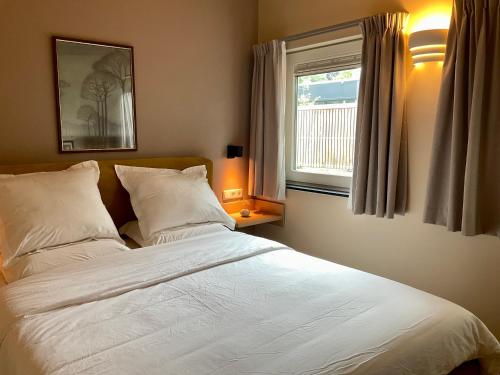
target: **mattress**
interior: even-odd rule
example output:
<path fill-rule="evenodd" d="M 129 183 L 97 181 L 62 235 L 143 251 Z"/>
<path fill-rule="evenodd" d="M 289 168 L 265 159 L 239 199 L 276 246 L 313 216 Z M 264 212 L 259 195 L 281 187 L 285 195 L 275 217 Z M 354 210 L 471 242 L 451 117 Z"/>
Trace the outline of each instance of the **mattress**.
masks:
<path fill-rule="evenodd" d="M 235 232 L 219 232 L 173 243 L 105 256 L 37 274 L 0 288 L 0 374 L 6 374 L 310 374 L 447 374 L 462 363 L 479 357 L 484 374 L 497 374 L 500 370 L 500 345 L 480 320 L 468 311 L 448 301 L 396 282 L 299 253 L 279 243 Z"/>

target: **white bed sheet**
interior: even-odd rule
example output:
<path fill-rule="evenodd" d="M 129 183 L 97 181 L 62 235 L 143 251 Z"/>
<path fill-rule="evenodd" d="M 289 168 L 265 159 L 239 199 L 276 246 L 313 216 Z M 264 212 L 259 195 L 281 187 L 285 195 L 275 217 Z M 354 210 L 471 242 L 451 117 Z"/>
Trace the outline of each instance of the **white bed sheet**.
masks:
<path fill-rule="evenodd" d="M 484 373 L 497 374 L 500 369 L 500 345 L 479 319 L 459 306 L 416 289 L 376 276 L 298 253 L 278 243 L 234 232 L 220 232 L 174 243 L 100 258 L 35 275 L 0 289 L 0 374 L 6 374 L 274 374 L 446 374 L 465 361 L 480 357 Z"/>

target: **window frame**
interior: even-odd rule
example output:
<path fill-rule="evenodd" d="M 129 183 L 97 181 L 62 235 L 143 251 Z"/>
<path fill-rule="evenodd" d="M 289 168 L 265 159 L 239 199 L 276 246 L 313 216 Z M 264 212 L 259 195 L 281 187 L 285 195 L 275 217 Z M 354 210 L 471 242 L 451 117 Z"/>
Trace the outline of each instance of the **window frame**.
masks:
<path fill-rule="evenodd" d="M 296 158 L 295 151 L 296 147 L 297 107 L 298 77 L 306 75 L 311 75 L 321 73 L 321 69 L 313 70 L 306 72 L 296 73 L 296 66 L 331 59 L 338 59 L 361 56 L 362 38 L 361 34 L 354 36 L 335 40 L 330 42 L 287 50 L 286 102 L 285 121 L 285 145 L 286 155 L 285 160 L 287 184 L 292 188 L 302 184 L 307 188 L 307 186 L 321 186 L 322 190 L 330 188 L 335 191 L 340 191 L 344 195 L 350 187 L 352 176 L 329 175 L 296 170 Z M 360 63 L 352 64 L 344 64 L 340 63 L 327 71 L 337 71 L 361 67 Z"/>

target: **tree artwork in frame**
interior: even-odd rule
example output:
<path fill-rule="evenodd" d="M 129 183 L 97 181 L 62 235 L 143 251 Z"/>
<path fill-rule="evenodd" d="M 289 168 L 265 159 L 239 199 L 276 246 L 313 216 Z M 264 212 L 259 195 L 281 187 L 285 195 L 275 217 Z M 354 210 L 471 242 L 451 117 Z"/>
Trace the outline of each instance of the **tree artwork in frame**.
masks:
<path fill-rule="evenodd" d="M 137 150 L 135 112 L 133 53 L 133 48 L 128 46 L 114 45 L 53 37 L 53 44 L 55 59 L 59 130 L 59 152 L 114 151 Z"/>

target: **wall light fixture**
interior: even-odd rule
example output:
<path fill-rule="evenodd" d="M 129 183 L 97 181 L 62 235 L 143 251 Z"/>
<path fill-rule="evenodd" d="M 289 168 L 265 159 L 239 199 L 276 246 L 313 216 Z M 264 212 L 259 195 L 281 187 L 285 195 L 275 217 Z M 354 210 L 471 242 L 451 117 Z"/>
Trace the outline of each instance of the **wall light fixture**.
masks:
<path fill-rule="evenodd" d="M 409 47 L 413 62 L 415 65 L 427 62 L 441 62 L 444 60 L 448 30 L 449 29 L 432 29 L 428 30 L 423 30 L 412 33 L 409 38 Z"/>
<path fill-rule="evenodd" d="M 242 157 L 243 155 L 243 146 L 232 145 L 228 145 L 227 148 L 227 158 L 230 159 L 237 157 Z"/>

